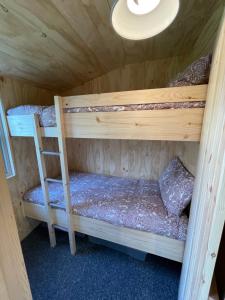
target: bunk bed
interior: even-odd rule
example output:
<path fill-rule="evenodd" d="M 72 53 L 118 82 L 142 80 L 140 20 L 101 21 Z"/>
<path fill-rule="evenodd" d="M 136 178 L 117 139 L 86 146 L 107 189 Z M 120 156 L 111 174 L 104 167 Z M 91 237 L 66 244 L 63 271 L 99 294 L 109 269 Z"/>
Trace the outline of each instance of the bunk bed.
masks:
<path fill-rule="evenodd" d="M 41 114 L 16 115 L 11 114 L 7 116 L 8 124 L 11 136 L 34 137 L 41 183 L 41 189 L 28 192 L 23 204 L 25 216 L 41 221 L 47 222 L 48 226 L 51 246 L 56 246 L 54 227 L 68 230 L 70 243 L 71 253 L 74 254 L 76 250 L 74 232 L 79 232 L 103 239 L 180 262 L 182 263 L 185 243 L 185 236 L 178 236 L 171 234 L 172 230 L 168 233 L 163 234 L 145 227 L 140 228 L 127 224 L 105 220 L 97 215 L 84 213 L 74 209 L 74 195 L 70 185 L 66 149 L 66 138 L 120 139 L 182 141 L 199 141 L 200 137 L 207 91 L 207 85 L 198 85 L 194 86 L 173 87 L 157 89 L 75 96 L 69 97 L 55 97 L 54 117 L 50 127 L 42 127 L 43 123 Z M 74 181 L 74 185 L 78 184 L 78 178 L 85 178 L 91 182 L 91 176 L 101 183 L 91 192 L 95 192 L 106 183 L 106 187 L 101 192 L 105 193 L 114 184 L 113 180 L 122 181 L 119 185 L 121 189 L 124 184 L 129 191 L 136 184 L 131 180 L 114 178 L 80 173 L 71 175 L 71 181 Z M 45 159 L 49 155 L 60 156 L 62 178 L 47 178 Z M 49 152 L 43 148 L 42 137 L 58 137 L 59 152 Z M 64 204 L 52 203 L 51 192 L 58 184 L 62 184 L 61 197 L 64 196 Z M 149 183 L 144 182 L 149 190 L 153 189 L 157 199 L 158 194 L 158 187 L 156 183 L 149 181 Z M 39 193 L 43 191 L 42 203 L 31 200 L 35 193 Z M 141 197 L 138 189 L 133 193 L 136 198 Z M 187 227 L 187 220 L 185 219 L 182 225 Z M 85 189 L 79 191 L 84 194 Z M 112 195 L 109 201 L 113 201 Z M 167 218 L 165 211 L 163 216 Z"/>

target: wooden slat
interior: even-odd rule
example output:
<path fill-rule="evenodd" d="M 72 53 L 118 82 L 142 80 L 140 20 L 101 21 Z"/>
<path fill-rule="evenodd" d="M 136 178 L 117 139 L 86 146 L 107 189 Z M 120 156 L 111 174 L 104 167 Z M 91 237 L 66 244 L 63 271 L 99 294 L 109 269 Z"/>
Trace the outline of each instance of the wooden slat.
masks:
<path fill-rule="evenodd" d="M 53 178 L 45 178 L 45 181 L 50 182 L 59 183 L 63 183 L 62 180 Z"/>
<path fill-rule="evenodd" d="M 47 151 L 41 151 L 42 156 L 43 155 L 50 156 L 60 156 L 60 153 L 59 152 Z"/>
<path fill-rule="evenodd" d="M 12 136 L 16 136 L 33 137 L 34 135 L 33 120 L 33 116 L 31 115 L 26 115 L 24 116 L 8 116 L 7 118 L 11 137 Z"/>
<path fill-rule="evenodd" d="M 32 137 L 34 136 L 33 123 L 33 117 L 32 115 L 18 116 L 20 115 L 16 116 L 7 116 L 7 118 L 10 134 L 13 137 L 19 136 L 22 137 Z M 41 136 L 44 137 L 57 137 L 57 131 L 56 127 L 42 127 L 40 128 L 41 132 Z"/>
<path fill-rule="evenodd" d="M 96 106 L 102 106 L 136 104 L 154 103 L 175 102 L 205 101 L 206 97 L 207 89 L 207 85 L 200 85 L 196 86 L 172 87 L 168 88 L 152 89 L 139 90 L 120 92 L 109 93 L 95 94 L 75 96 L 63 97 L 63 108 L 81 107 Z"/>
<path fill-rule="evenodd" d="M 76 251 L 76 247 L 75 236 L 73 229 L 72 209 L 71 204 L 71 200 L 70 187 L 69 183 L 70 181 L 69 177 L 68 164 L 67 157 L 66 142 L 64 126 L 64 116 L 62 108 L 62 102 L 61 98 L 56 96 L 55 99 L 56 122 L 57 124 L 58 141 L 60 156 L 60 161 L 62 180 L 64 194 L 64 198 L 66 210 L 67 221 L 67 225 L 69 237 L 70 247 L 71 254 L 74 255 Z"/>
<path fill-rule="evenodd" d="M 213 59 L 208 91 L 200 148 L 196 179 L 192 202 L 184 261 L 181 277 L 179 295 L 179 300 L 204 300 L 208 297 L 222 233 L 225 220 L 225 123 L 225 26 L 225 12 L 222 20 L 216 48 Z"/>
<path fill-rule="evenodd" d="M 103 221 L 75 215 L 72 215 L 73 223 L 73 230 L 99 238 L 103 239 L 129 247 L 146 252 L 170 259 L 175 261 L 182 262 L 185 242 L 147 232 L 141 231 L 118 226 L 113 225 Z M 46 220 L 46 213 L 43 206 L 31 203 L 24 202 L 25 215 L 32 218 L 43 221 Z M 53 209 L 54 219 L 54 223 L 62 227 L 67 227 L 67 217 L 65 211 L 58 209 Z"/>
<path fill-rule="evenodd" d="M 198 108 L 200 109 L 187 109 L 165 110 L 146 111 L 118 112 L 94 113 L 64 114 L 65 122 L 65 133 L 67 137 L 80 138 L 118 139 L 154 140 L 187 141 L 199 141 L 200 137 L 204 109 Z"/>

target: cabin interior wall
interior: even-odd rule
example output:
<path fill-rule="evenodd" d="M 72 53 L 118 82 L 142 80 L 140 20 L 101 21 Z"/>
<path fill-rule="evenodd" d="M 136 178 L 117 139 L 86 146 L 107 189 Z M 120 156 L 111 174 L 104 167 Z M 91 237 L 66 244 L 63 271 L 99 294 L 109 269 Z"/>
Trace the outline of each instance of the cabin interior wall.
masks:
<path fill-rule="evenodd" d="M 12 142 L 16 171 L 16 176 L 7 180 L 8 182 L 14 209 L 20 239 L 22 239 L 28 235 L 37 224 L 36 222 L 24 217 L 22 206 L 22 198 L 25 191 L 39 183 L 39 178 L 36 157 L 34 143 L 32 138 L 12 138 Z M 32 84 L 19 80 L 6 77 L 0 77 L 0 96 L 3 101 L 6 110 L 11 107 L 26 104 L 40 104 L 47 105 L 53 103 L 53 92 L 33 86 Z M 50 174 L 54 174 L 58 172 L 52 159 L 48 160 L 48 170 Z M 48 148 L 55 148 L 55 141 L 49 140 L 48 143 Z"/>

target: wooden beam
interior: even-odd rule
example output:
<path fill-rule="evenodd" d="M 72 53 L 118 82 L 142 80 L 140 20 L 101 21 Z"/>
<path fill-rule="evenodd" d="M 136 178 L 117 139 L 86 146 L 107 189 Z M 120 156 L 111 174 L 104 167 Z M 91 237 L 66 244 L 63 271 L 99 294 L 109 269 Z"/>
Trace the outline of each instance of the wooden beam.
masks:
<path fill-rule="evenodd" d="M 153 89 L 137 90 L 120 92 L 106 93 L 74 96 L 63 97 L 63 108 L 83 107 L 94 106 L 126 105 L 131 104 L 159 103 L 172 102 L 181 102 L 202 101 L 206 100 L 207 89 L 207 85 L 198 85 L 196 86 L 173 87 L 167 88 Z"/>
<path fill-rule="evenodd" d="M 199 141 L 201 132 L 204 109 L 202 108 L 197 108 L 193 109 L 178 109 L 143 111 L 102 112 L 102 113 L 64 113 L 65 133 L 67 137 L 76 138 L 114 139 L 147 140 L 187 141 Z"/>
<path fill-rule="evenodd" d="M 179 295 L 179 300 L 204 300 L 208 298 L 211 283 L 221 237 L 225 219 L 225 122 L 225 12 L 220 27 L 220 29 L 212 66 L 207 98 L 200 149 L 196 180 L 193 196 L 189 224 L 188 233 L 183 266 L 180 284 Z"/>
<path fill-rule="evenodd" d="M 5 177 L 3 161 L 0 152 L 0 185 L 1 189 L 0 212 L 0 299 L 9 300 L 31 300 L 32 298 L 28 279 L 26 271 L 19 238 L 14 214 L 10 196 L 8 186 Z"/>

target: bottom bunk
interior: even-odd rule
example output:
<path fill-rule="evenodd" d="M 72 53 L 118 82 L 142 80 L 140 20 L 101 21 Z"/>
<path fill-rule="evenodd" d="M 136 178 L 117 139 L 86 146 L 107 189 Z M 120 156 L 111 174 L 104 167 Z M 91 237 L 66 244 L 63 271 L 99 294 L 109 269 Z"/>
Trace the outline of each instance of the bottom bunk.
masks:
<path fill-rule="evenodd" d="M 160 235 L 149 232 L 132 229 L 121 226 L 113 225 L 107 222 L 77 215 L 73 215 L 73 228 L 75 232 L 78 232 L 92 236 L 112 242 L 138 250 L 157 255 L 169 259 L 179 262 L 183 262 L 183 257 L 185 242 L 180 240 L 173 239 Z M 24 211 L 26 216 L 39 221 L 47 222 L 47 214 L 44 206 L 27 202 L 24 202 Z M 52 213 L 55 225 L 61 229 L 66 230 L 67 226 L 67 217 L 65 211 L 61 209 L 52 209 Z"/>
<path fill-rule="evenodd" d="M 182 262 L 188 222 L 187 216 L 183 214 L 179 216 L 168 214 L 167 210 L 162 200 L 158 181 L 146 180 L 139 180 L 85 173 L 72 173 L 70 176 L 70 186 L 73 217 L 73 230 L 79 232 L 126 246 L 177 261 Z M 27 217 L 33 218 L 42 221 L 47 221 L 47 213 L 44 204 L 44 200 L 41 185 L 27 192 L 24 196 L 24 210 Z M 52 213 L 55 225 L 63 229 L 67 228 L 67 218 L 64 206 L 62 184 L 55 182 L 49 183 L 50 204 L 52 208 Z"/>

